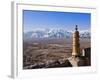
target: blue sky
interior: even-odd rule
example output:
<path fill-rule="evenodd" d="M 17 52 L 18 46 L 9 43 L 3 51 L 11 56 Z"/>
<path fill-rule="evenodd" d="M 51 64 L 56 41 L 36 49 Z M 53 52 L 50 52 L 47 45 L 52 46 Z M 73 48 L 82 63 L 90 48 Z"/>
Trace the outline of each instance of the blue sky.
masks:
<path fill-rule="evenodd" d="M 67 12 L 59 12 L 43 11 L 39 11 L 27 10 L 23 10 L 23 22 L 24 32 L 31 31 L 37 29 L 46 29 L 50 28 L 48 29 L 59 28 L 57 29 L 61 28 L 61 29 L 63 28 L 67 30 L 73 30 L 75 27 L 75 25 L 78 25 L 80 30 L 86 30 L 90 29 L 91 23 L 91 14 L 89 13 L 83 13 Z"/>

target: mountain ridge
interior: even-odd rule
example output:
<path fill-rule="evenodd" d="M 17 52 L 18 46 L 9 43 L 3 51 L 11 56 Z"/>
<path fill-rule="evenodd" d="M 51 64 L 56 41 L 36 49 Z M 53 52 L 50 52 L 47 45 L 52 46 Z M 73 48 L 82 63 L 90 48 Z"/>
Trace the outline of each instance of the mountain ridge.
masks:
<path fill-rule="evenodd" d="M 40 30 L 35 30 L 27 32 L 24 33 L 24 41 L 26 39 L 39 38 L 71 38 L 74 31 L 72 31 L 61 29 L 48 29 L 42 30 L 38 29 Z M 91 34 L 90 30 L 81 30 L 79 31 L 80 35 L 80 38 L 91 38 Z"/>

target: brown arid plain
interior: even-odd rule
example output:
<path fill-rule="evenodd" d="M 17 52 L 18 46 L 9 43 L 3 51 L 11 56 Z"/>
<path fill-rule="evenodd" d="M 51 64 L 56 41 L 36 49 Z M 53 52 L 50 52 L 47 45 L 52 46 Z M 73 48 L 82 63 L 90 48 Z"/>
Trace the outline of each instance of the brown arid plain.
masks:
<path fill-rule="evenodd" d="M 46 68 L 50 68 L 65 67 L 72 67 L 72 65 L 68 62 L 67 58 L 71 57 L 72 55 L 72 38 L 61 38 L 57 39 L 56 37 L 56 39 L 52 38 L 54 39 L 50 39 L 44 38 L 46 39 L 35 39 L 24 41 L 23 42 L 23 69 L 33 69 Z M 82 38 L 81 40 L 80 38 L 80 50 L 82 54 L 82 50 L 83 48 L 87 48 L 91 47 L 91 40 L 86 38 Z"/>

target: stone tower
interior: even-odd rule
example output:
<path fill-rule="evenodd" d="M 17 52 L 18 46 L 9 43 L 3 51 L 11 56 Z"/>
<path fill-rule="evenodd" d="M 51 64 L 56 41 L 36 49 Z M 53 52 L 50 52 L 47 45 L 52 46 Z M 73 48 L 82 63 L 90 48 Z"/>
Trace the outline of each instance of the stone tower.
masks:
<path fill-rule="evenodd" d="M 68 58 L 69 61 L 73 67 L 82 66 L 86 66 L 90 65 L 90 62 L 88 57 L 84 56 L 85 55 L 85 51 L 83 56 L 82 53 L 80 51 L 80 43 L 79 38 L 80 38 L 77 24 L 74 32 L 73 35 L 72 49 L 72 56 Z"/>
<path fill-rule="evenodd" d="M 75 32 L 73 34 L 73 40 L 72 44 L 73 42 L 72 47 L 72 56 L 76 56 L 75 57 L 82 55 L 80 53 L 80 46 L 79 35 L 78 26 L 76 24 Z"/>

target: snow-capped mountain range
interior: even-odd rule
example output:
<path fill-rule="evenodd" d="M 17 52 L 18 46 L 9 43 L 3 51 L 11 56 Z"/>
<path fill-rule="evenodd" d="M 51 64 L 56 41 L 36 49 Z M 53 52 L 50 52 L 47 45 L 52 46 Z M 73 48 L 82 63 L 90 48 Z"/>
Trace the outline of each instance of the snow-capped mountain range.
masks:
<path fill-rule="evenodd" d="M 44 30 L 37 30 L 26 32 L 24 34 L 24 39 L 28 39 L 37 38 L 71 38 L 72 37 L 72 33 L 75 31 L 70 31 L 62 29 L 46 29 Z M 80 38 L 91 38 L 91 32 L 88 30 L 83 30 L 78 32 L 80 33 Z"/>

